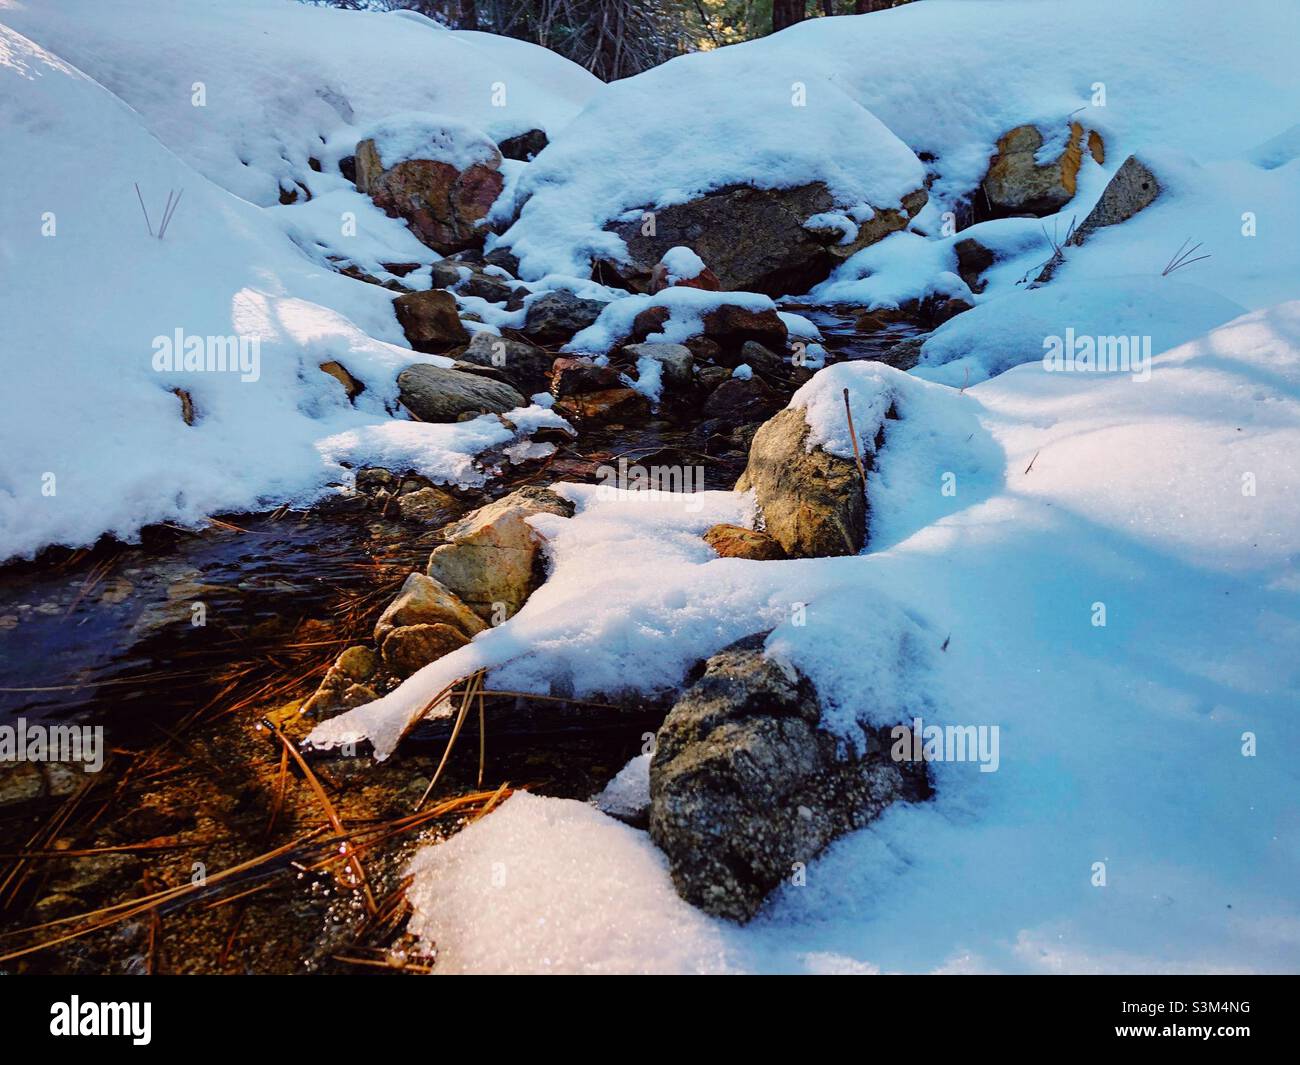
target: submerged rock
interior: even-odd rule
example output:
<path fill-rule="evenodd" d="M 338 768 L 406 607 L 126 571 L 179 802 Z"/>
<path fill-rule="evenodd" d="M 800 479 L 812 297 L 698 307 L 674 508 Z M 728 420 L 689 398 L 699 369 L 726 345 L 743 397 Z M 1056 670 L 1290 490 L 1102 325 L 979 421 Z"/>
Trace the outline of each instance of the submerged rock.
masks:
<path fill-rule="evenodd" d="M 754 916 L 769 893 L 838 837 L 869 823 L 894 802 L 925 799 L 930 793 L 923 763 L 892 761 L 889 730 L 864 731 L 865 751 L 862 755 L 841 754 L 837 739 L 820 728 L 821 710 L 814 684 L 794 669 L 784 669 L 763 655 L 763 633 L 740 640 L 708 660 L 702 676 L 672 708 L 659 731 L 650 769 L 650 836 L 668 857 L 673 882 L 682 898 L 711 914 L 743 922 Z"/>
<path fill-rule="evenodd" d="M 754 490 L 766 530 L 791 557 L 818 557 L 857 554 L 865 544 L 867 507 L 864 485 L 855 462 L 831 454 L 818 447 L 807 450 L 808 426 L 801 408 L 782 410 L 758 429 L 751 444 L 747 467 L 735 486 L 737 491 Z"/>

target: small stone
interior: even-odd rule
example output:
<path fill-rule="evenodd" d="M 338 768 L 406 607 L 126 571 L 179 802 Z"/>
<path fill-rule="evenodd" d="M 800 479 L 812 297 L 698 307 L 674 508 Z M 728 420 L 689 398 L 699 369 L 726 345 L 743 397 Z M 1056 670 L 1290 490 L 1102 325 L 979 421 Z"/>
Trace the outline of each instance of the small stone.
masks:
<path fill-rule="evenodd" d="M 788 556 L 777 540 L 765 532 L 725 523 L 712 526 L 704 535 L 704 539 L 720 557 L 745 559 L 762 561 L 784 559 Z"/>
<path fill-rule="evenodd" d="M 381 653 L 386 667 L 399 678 L 405 678 L 432 662 L 465 645 L 468 641 L 467 636 L 458 628 L 445 624 L 417 624 L 393 629 L 386 635 L 381 647 Z"/>

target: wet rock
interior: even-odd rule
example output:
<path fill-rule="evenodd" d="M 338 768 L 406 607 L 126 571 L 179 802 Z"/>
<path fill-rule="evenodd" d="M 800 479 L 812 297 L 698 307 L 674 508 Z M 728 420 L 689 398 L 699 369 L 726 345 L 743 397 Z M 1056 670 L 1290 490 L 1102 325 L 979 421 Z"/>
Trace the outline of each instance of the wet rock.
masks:
<path fill-rule="evenodd" d="M 1070 123 L 1066 146 L 1055 159 L 1040 165 L 1036 157 L 1044 142 L 1043 133 L 1034 125 L 1022 125 L 1011 130 L 1001 137 L 982 184 L 984 217 L 1000 217 L 1029 214 L 1041 217 L 1058 211 L 1075 195 L 1077 178 L 1085 148 L 1099 164 L 1105 158 L 1101 137 L 1094 131 L 1086 134 L 1079 122 Z"/>
<path fill-rule="evenodd" d="M 707 365 L 699 368 L 698 375 L 698 381 L 701 388 L 707 392 L 712 392 L 726 381 L 732 379 L 732 370 L 723 366 Z"/>
<path fill-rule="evenodd" d="M 558 398 L 570 397 L 584 393 L 607 391 L 626 387 L 619 374 L 613 367 L 599 365 L 588 359 L 572 357 L 561 357 L 553 361 L 551 377 L 551 392 Z"/>
<path fill-rule="evenodd" d="M 367 139 L 358 144 L 356 154 L 356 182 L 358 190 L 369 194 L 376 205 L 391 217 L 400 217 L 407 221 L 413 234 L 424 243 L 444 255 L 467 248 L 481 247 L 488 231 L 483 223 L 492 204 L 501 193 L 504 182 L 499 170 L 501 157 L 494 145 L 487 144 L 488 159 L 461 170 L 443 161 L 420 159 L 404 160 L 388 168 L 380 157 L 374 139 Z"/>
<path fill-rule="evenodd" d="M 495 266 L 504 270 L 513 277 L 517 277 L 520 269 L 520 264 L 517 256 L 507 248 L 496 248 L 484 255 L 483 260 L 485 265 Z"/>
<path fill-rule="evenodd" d="M 441 624 L 452 626 L 462 631 L 467 638 L 480 632 L 486 627 L 483 621 L 440 581 L 416 571 L 408 576 L 397 596 L 389 605 L 378 620 L 374 632 L 375 643 L 382 644 L 389 633 L 395 629 L 407 626 Z M 367 677 L 356 677 L 363 681 Z"/>
<path fill-rule="evenodd" d="M 634 364 L 645 358 L 658 362 L 662 368 L 662 379 L 665 389 L 669 391 L 685 391 L 693 385 L 694 356 L 690 349 L 681 344 L 667 343 L 642 343 L 624 346 L 622 354 Z"/>
<path fill-rule="evenodd" d="M 758 429 L 751 445 L 747 467 L 737 483 L 736 491 L 754 490 L 767 530 L 791 557 L 819 557 L 857 554 L 865 544 L 867 508 L 864 487 L 855 462 L 835 456 L 818 447 L 805 449 L 809 429 L 801 409 L 783 409 Z"/>
<path fill-rule="evenodd" d="M 468 637 L 458 628 L 445 624 L 417 624 L 392 629 L 383 640 L 381 651 L 384 664 L 395 677 L 404 679 L 430 663 L 458 649 L 468 643 Z"/>
<path fill-rule="evenodd" d="M 788 189 L 758 189 L 738 184 L 722 188 L 691 202 L 656 210 L 653 237 L 643 234 L 641 217 L 606 226 L 626 242 L 628 262 L 597 262 L 595 276 L 640 292 L 650 291 L 656 264 L 675 246 L 688 246 L 708 265 L 724 290 L 757 292 L 774 296 L 804 292 L 828 276 L 835 266 L 863 248 L 904 227 L 928 199 L 923 188 L 904 196 L 902 209 L 878 209 L 871 220 L 861 224 L 855 239 L 843 244 L 839 228 L 810 228 L 804 224 L 809 218 L 834 210 L 836 201 L 824 184 L 818 182 Z"/>
<path fill-rule="evenodd" d="M 755 311 L 733 304 L 725 304 L 707 313 L 703 319 L 704 336 L 718 344 L 723 354 L 734 352 L 738 355 L 746 343 L 753 342 L 774 350 L 784 350 L 788 340 L 788 330 L 774 309 Z"/>
<path fill-rule="evenodd" d="M 780 407 L 781 400 L 777 393 L 759 377 L 741 378 L 729 377 L 710 394 L 703 407 L 703 415 L 710 419 L 721 419 L 734 423 L 762 421 Z"/>
<path fill-rule="evenodd" d="M 762 561 L 786 559 L 787 555 L 777 540 L 766 532 L 726 523 L 714 525 L 706 531 L 703 538 L 720 557 L 745 559 Z"/>
<path fill-rule="evenodd" d="M 907 371 L 918 365 L 923 348 L 931 334 L 927 333 L 915 337 L 911 337 L 892 345 L 883 352 L 880 360 L 891 366 L 900 370 Z"/>
<path fill-rule="evenodd" d="M 502 414 L 527 404 L 526 398 L 509 385 L 472 373 L 425 364 L 418 364 L 404 370 L 398 377 L 399 397 L 402 404 L 419 420 L 430 422 L 455 422 L 465 414 L 475 415 L 485 413 Z"/>
<path fill-rule="evenodd" d="M 341 384 L 350 402 L 354 401 L 365 389 L 365 385 L 354 377 L 341 363 L 332 360 L 320 364 L 319 368 Z"/>
<path fill-rule="evenodd" d="M 380 696 L 370 685 L 379 669 L 379 659 L 374 651 L 362 645 L 355 645 L 342 652 L 326 674 L 317 690 L 302 706 L 301 713 L 317 720 L 322 720 L 373 701 Z"/>
<path fill-rule="evenodd" d="M 674 885 L 681 897 L 709 913 L 744 923 L 756 914 L 765 899 L 801 863 L 812 861 L 831 841 L 876 819 L 892 802 L 921 800 L 930 794 L 923 765 L 891 760 L 889 729 L 865 732 L 865 754 L 841 756 L 836 738 L 820 729 L 821 710 L 814 684 L 792 668 L 783 668 L 763 656 L 764 634 L 744 638 L 708 660 L 702 677 L 677 701 L 660 728 L 650 770 L 650 835 L 667 856 Z"/>
<path fill-rule="evenodd" d="M 493 275 L 476 272 L 456 285 L 456 291 L 461 295 L 481 298 L 495 304 L 508 302 L 514 293 L 514 286 L 502 279 Z"/>
<path fill-rule="evenodd" d="M 738 364 L 747 364 L 756 372 L 771 377 L 778 378 L 784 376 L 787 366 L 783 358 L 760 343 L 753 341 L 745 341 L 739 353 Z"/>
<path fill-rule="evenodd" d="M 536 157 L 549 143 L 547 135 L 542 129 L 533 129 L 526 132 L 506 139 L 499 142 L 498 147 L 503 157 L 507 159 L 527 162 Z"/>
<path fill-rule="evenodd" d="M 554 356 L 537 346 L 526 342 L 492 335 L 486 332 L 475 333 L 469 345 L 458 357 L 462 361 L 497 370 L 512 385 L 526 397 L 547 390 Z"/>
<path fill-rule="evenodd" d="M 441 525 L 450 519 L 460 507 L 459 501 L 451 492 L 435 487 L 425 487 L 401 494 L 397 501 L 398 508 L 403 519 L 431 525 Z"/>
<path fill-rule="evenodd" d="M 460 319 L 455 298 L 449 293 L 436 288 L 427 291 L 406 293 L 394 299 L 394 311 L 413 350 L 429 353 L 440 353 L 468 343 L 470 338 Z"/>
<path fill-rule="evenodd" d="M 539 513 L 572 517 L 574 505 L 547 489 L 525 487 L 479 509 L 444 530 L 447 543 L 433 550 L 427 568 L 428 575 L 436 579 L 486 621 L 497 622 L 513 615 L 544 578 L 543 537 L 526 519 Z"/>
<path fill-rule="evenodd" d="M 567 343 L 577 333 L 594 323 L 607 304 L 599 301 L 581 298 L 568 291 L 557 291 L 543 294 L 529 303 L 523 333 L 537 344 L 553 347 Z"/>
<path fill-rule="evenodd" d="M 27 803 L 42 797 L 45 791 L 45 778 L 37 764 L 26 762 L 0 762 L 0 808 Z"/>
<path fill-rule="evenodd" d="M 631 388 L 620 387 L 598 391 L 571 395 L 556 401 L 555 411 L 568 420 L 586 423 L 621 421 L 646 417 L 649 412 L 649 405 L 645 397 Z"/>

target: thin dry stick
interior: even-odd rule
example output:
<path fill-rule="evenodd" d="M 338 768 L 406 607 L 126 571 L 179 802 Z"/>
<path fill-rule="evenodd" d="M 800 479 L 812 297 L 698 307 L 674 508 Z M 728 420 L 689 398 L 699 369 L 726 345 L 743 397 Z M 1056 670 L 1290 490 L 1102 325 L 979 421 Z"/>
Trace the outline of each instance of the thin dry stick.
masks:
<path fill-rule="evenodd" d="M 1024 472 L 1025 474 L 1029 473 L 1032 469 L 1037 458 L 1042 451 L 1036 451 L 1035 454 L 1026 468 Z"/>
<path fill-rule="evenodd" d="M 137 182 L 133 184 L 143 213 L 146 220 L 148 230 L 150 237 L 154 236 L 154 232 L 150 218 L 144 203 L 143 198 Z"/>
<path fill-rule="evenodd" d="M 415 808 L 417 812 L 435 787 L 448 761 L 471 705 L 475 694 L 482 681 L 484 672 L 480 671 L 471 676 L 465 692 L 462 696 L 459 712 L 446 748 L 435 773 L 429 784 Z"/>
<path fill-rule="evenodd" d="M 158 235 L 158 239 L 162 240 L 176 211 L 184 191 L 183 188 L 175 194 L 174 201 L 171 197 L 171 193 L 169 192 L 168 208 L 164 210 L 164 216 L 160 223 Z"/>
<path fill-rule="evenodd" d="M 479 736 L 480 740 L 479 751 L 479 763 L 477 779 L 477 787 L 482 789 L 485 766 L 485 699 L 481 689 L 478 694 L 479 716 Z"/>
<path fill-rule="evenodd" d="M 279 729 L 277 725 L 268 718 L 263 718 L 263 724 L 270 728 L 299 767 L 322 807 L 331 825 L 340 836 L 345 836 L 346 830 L 336 811 L 315 774 L 307 763 Z M 376 909 L 376 904 L 360 860 L 353 851 L 352 844 L 345 838 L 340 850 L 348 855 L 349 862 L 362 889 L 368 912 L 373 914 Z"/>
<path fill-rule="evenodd" d="M 862 481 L 865 487 L 866 479 L 864 466 L 860 452 L 858 438 L 854 425 L 850 402 L 849 388 L 843 389 L 843 395 L 850 434 L 857 466 Z"/>

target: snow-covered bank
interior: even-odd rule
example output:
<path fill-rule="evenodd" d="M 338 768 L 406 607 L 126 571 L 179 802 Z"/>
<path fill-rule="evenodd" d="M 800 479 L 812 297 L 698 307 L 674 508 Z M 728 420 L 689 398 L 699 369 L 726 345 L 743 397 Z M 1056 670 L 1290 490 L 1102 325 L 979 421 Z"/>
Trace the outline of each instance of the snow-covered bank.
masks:
<path fill-rule="evenodd" d="M 370 48 L 376 73 L 355 88 L 357 116 L 378 113 L 418 85 L 419 102 L 470 107 L 467 69 L 485 78 L 496 68 L 482 59 L 497 49 L 516 79 L 519 123 L 562 122 L 568 97 L 590 78 L 544 49 L 533 65 L 563 68 L 548 91 L 529 91 L 519 42 L 482 35 L 455 35 L 407 20 L 258 1 L 239 5 L 135 5 L 78 4 L 78 18 L 57 4 L 0 4 L 0 22 L 21 25 L 89 63 L 101 81 L 119 88 L 125 103 L 67 60 L 0 23 L 0 129 L 18 166 L 7 169 L 0 198 L 0 260 L 4 267 L 5 416 L 0 423 L 0 559 L 30 554 L 51 543 L 86 545 L 107 531 L 129 539 L 150 521 L 198 523 L 211 514 L 311 499 L 349 475 L 336 460 L 358 464 L 401 453 L 434 481 L 479 483 L 474 453 L 503 443 L 501 424 L 393 425 L 397 373 L 414 362 L 445 360 L 411 352 L 392 312 L 392 292 L 340 276 L 326 265 L 315 235 L 325 228 L 333 250 L 367 261 L 435 257 L 337 175 L 314 173 L 302 155 L 316 134 L 302 125 L 313 105 L 321 60 L 352 68 Z M 262 209 L 234 194 L 275 203 L 274 179 L 282 168 L 326 193 L 310 204 Z M 137 182 L 156 233 L 168 191 L 184 190 L 165 239 L 151 237 L 134 187 Z M 240 369 L 195 371 L 184 362 L 184 346 L 197 343 L 202 365 L 225 350 Z M 366 388 L 351 404 L 339 383 L 318 368 L 335 360 Z M 294 130 L 304 136 L 298 148 L 266 164 L 270 141 Z M 210 70 L 207 107 L 191 106 L 189 83 Z M 385 88 L 398 60 L 412 66 L 392 94 Z M 194 425 L 185 425 L 177 388 L 193 399 Z M 272 107 L 261 90 L 277 74 L 283 77 Z M 491 111 L 486 84 L 475 113 L 487 122 Z"/>
<path fill-rule="evenodd" d="M 793 601 L 807 602 L 806 626 L 781 621 L 769 645 L 806 669 L 824 691 L 894 715 L 905 706 L 933 723 L 995 725 L 1002 731 L 999 770 L 982 774 L 974 763 L 934 763 L 939 797 L 923 806 L 894 808 L 872 827 L 841 841 L 809 869 L 807 886 L 784 888 L 755 923 L 741 930 L 702 917 L 673 896 L 662 862 L 632 830 L 567 801 L 514 797 L 489 819 L 416 860 L 415 928 L 439 946 L 453 971 L 1238 971 L 1293 971 L 1300 963 L 1296 883 L 1300 882 L 1295 651 L 1300 635 L 1300 462 L 1300 303 L 1248 316 L 1157 358 L 1149 381 L 1021 366 L 963 394 L 920 387 L 884 447 L 871 483 L 873 551 L 860 558 L 751 563 L 712 558 L 688 535 L 718 514 L 658 511 L 646 522 L 644 504 L 584 501 L 575 519 L 555 519 L 553 579 L 497 637 L 551 665 L 551 681 L 568 684 L 582 648 L 580 691 L 628 674 L 646 679 L 780 619 Z M 811 398 L 814 420 L 834 418 L 838 386 L 858 384 L 861 400 L 899 375 L 856 363 Z M 579 543 L 599 561 L 584 601 L 569 559 Z M 441 678 L 414 677 L 408 705 Z M 956 495 L 940 493 L 944 473 L 955 472 Z"/>

